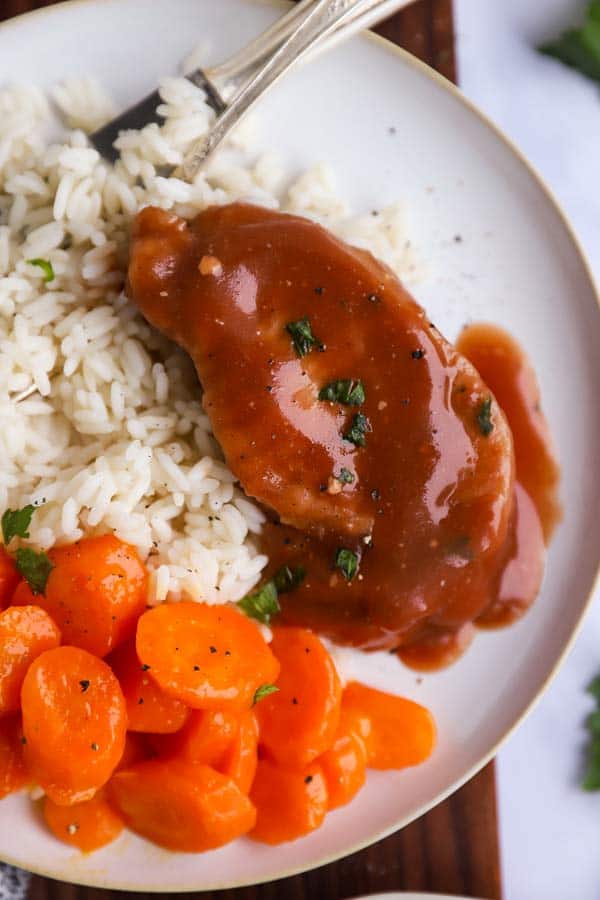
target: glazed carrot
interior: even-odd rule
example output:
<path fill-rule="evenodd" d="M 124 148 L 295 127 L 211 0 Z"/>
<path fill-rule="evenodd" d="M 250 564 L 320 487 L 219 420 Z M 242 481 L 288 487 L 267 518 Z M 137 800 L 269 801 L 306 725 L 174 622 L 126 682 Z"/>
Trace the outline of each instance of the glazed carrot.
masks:
<path fill-rule="evenodd" d="M 352 730 L 346 730 L 340 727 L 332 747 L 318 758 L 318 762 L 322 769 L 327 785 L 329 801 L 328 808 L 333 809 L 346 804 L 352 799 L 364 784 L 366 777 L 367 752 L 364 741 Z"/>
<path fill-rule="evenodd" d="M 344 690 L 342 701 L 342 708 L 345 715 L 369 716 L 371 724 L 371 730 L 365 742 L 367 751 L 367 765 L 372 768 L 381 769 L 398 769 L 418 764 L 426 760 L 433 750 L 436 732 L 434 720 L 428 710 L 413 701 L 377 690 L 352 681 Z"/>
<path fill-rule="evenodd" d="M 208 765 L 218 768 L 223 760 L 226 753 L 238 735 L 240 727 L 239 714 L 214 710 L 193 710 L 183 728 L 174 735 L 152 735 L 151 744 L 161 756 L 176 756 L 183 761 Z"/>
<path fill-rule="evenodd" d="M 340 712 L 341 686 L 333 661 L 318 637 L 308 630 L 289 627 L 274 628 L 271 647 L 282 668 L 277 684 L 279 691 L 264 698 L 256 707 L 260 733 L 260 742 L 275 761 L 290 768 L 303 768 L 332 745 L 338 724 Z"/>
<path fill-rule="evenodd" d="M 111 535 L 81 539 L 77 543 L 49 550 L 48 555 L 54 567 L 50 572 L 44 594 L 34 595 L 26 581 L 20 583 L 13 597 L 14 605 L 39 604 L 49 613 L 61 629 L 65 643 L 82 648 L 101 658 L 134 633 L 137 620 L 145 608 L 147 575 L 136 549 Z"/>
<path fill-rule="evenodd" d="M 146 612 L 139 620 L 136 643 L 138 656 L 162 689 L 193 708 L 227 710 L 247 708 L 251 706 L 256 691 L 262 684 L 275 682 L 280 667 L 255 623 L 231 606 L 204 604 L 184 601 L 178 603 L 164 604 Z"/>
<path fill-rule="evenodd" d="M 28 668 L 35 658 L 45 651 L 58 646 L 60 642 L 60 633 L 54 622 L 40 606 L 25 606 L 23 607 L 11 607 L 0 614 L 0 715 L 19 710 L 21 687 Z"/>
<path fill-rule="evenodd" d="M 68 805 L 90 799 L 100 787 L 107 782 L 124 751 L 126 724 L 125 702 L 118 681 L 106 663 L 79 648 L 59 647 L 45 652 L 35 660 L 27 672 L 21 692 L 26 764 L 36 780 L 55 803 Z"/>
<path fill-rule="evenodd" d="M 23 757 L 22 731 L 20 717 L 16 715 L 10 715 L 0 718 L 0 799 L 23 787 L 28 781 L 27 769 Z"/>
<path fill-rule="evenodd" d="M 249 793 L 255 776 L 258 759 L 258 725 L 254 713 L 249 709 L 240 714 L 239 726 L 236 736 L 217 767 L 219 771 L 228 776 L 235 782 L 244 794 Z"/>
<path fill-rule="evenodd" d="M 17 570 L 13 559 L 0 544 L 0 610 L 8 606 L 11 601 L 12 596 L 20 580 L 20 576 Z"/>
<path fill-rule="evenodd" d="M 321 767 L 315 762 L 297 772 L 285 769 L 266 759 L 259 761 L 250 796 L 257 813 L 256 824 L 249 836 L 254 839 L 269 844 L 277 844 L 303 836 L 321 825 L 327 810 L 328 798 L 326 781 Z"/>
<path fill-rule="evenodd" d="M 249 831 L 254 826 L 256 815 L 253 806 L 231 779 L 205 765 L 195 765 L 174 759 L 146 761 L 114 774 L 109 787 L 112 800 L 131 829 L 158 844 L 172 850 L 188 852 L 200 852 L 220 846 Z"/>
<path fill-rule="evenodd" d="M 143 668 L 137 656 L 134 641 L 128 641 L 111 654 L 107 661 L 118 679 L 126 702 L 129 731 L 168 734 L 176 732 L 185 724 L 190 712 L 189 708 L 180 701 L 166 694 Z"/>
<path fill-rule="evenodd" d="M 91 852 L 109 844 L 119 836 L 123 829 L 123 821 L 106 799 L 105 791 L 101 790 L 89 800 L 69 806 L 56 805 L 49 797 L 44 797 L 43 810 L 44 818 L 51 831 L 59 840 L 84 852 Z"/>

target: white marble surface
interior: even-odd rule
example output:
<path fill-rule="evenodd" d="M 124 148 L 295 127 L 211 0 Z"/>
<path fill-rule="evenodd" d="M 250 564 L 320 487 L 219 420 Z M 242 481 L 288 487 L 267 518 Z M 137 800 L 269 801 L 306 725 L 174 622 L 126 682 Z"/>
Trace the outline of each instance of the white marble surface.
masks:
<path fill-rule="evenodd" d="M 600 272 L 600 86 L 533 51 L 536 44 L 581 16 L 585 0 L 455 0 L 460 80 L 464 92 L 501 127 L 531 161 L 554 192 L 581 239 L 599 281 Z M 537 707 L 499 755 L 499 795 L 505 900 L 597 900 L 600 896 L 600 794 L 587 794 L 579 788 L 585 732 L 582 724 L 593 702 L 585 693 L 585 686 L 600 670 L 600 598 L 596 599 L 569 659 Z M 597 473 L 582 473 L 584 477 L 599 478 Z"/>

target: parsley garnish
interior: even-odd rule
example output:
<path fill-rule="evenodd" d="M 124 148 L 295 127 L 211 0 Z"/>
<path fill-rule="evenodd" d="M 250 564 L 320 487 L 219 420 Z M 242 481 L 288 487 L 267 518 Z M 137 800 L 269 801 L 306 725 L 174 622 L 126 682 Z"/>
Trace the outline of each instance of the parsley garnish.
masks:
<path fill-rule="evenodd" d="M 305 317 L 295 322 L 289 322 L 286 326 L 286 331 L 290 334 L 295 349 L 298 356 L 302 357 L 306 355 L 316 348 L 322 348 L 323 345 L 314 337 L 308 317 Z"/>
<path fill-rule="evenodd" d="M 370 423 L 366 416 L 359 412 L 354 415 L 349 430 L 343 436 L 344 440 L 352 443 L 357 446 L 366 447 L 366 440 L 365 435 L 372 430 Z"/>
<path fill-rule="evenodd" d="M 318 396 L 319 400 L 341 403 L 345 405 L 350 405 L 359 406 L 365 402 L 365 393 L 362 381 L 353 379 L 340 379 L 329 383 L 321 389 Z"/>
<path fill-rule="evenodd" d="M 264 624 L 268 624 L 272 616 L 276 614 L 280 611 L 277 588 L 274 581 L 270 580 L 263 585 L 259 590 L 247 595 L 238 602 L 238 606 L 246 615 L 259 621 Z"/>
<path fill-rule="evenodd" d="M 272 684 L 262 684 L 256 691 L 254 695 L 253 702 L 253 706 L 269 695 L 279 691 L 279 689 L 276 685 Z"/>
<path fill-rule="evenodd" d="M 55 274 L 51 262 L 47 260 L 38 258 L 27 260 L 28 264 L 38 267 L 43 271 L 44 275 L 43 282 L 48 283 L 54 280 Z"/>
<path fill-rule="evenodd" d="M 50 573 L 54 567 L 48 556 L 43 552 L 37 552 L 30 548 L 18 548 L 16 554 L 16 567 L 20 574 L 25 578 L 34 594 L 44 594 L 48 578 Z"/>
<path fill-rule="evenodd" d="M 341 570 L 342 574 L 347 581 L 352 581 L 358 570 L 359 560 L 357 554 L 350 550 L 345 548 L 338 548 L 335 559 L 335 566 Z"/>
<path fill-rule="evenodd" d="M 350 484 L 354 482 L 355 478 L 354 474 L 346 468 L 343 467 L 335 478 L 342 484 Z"/>
<path fill-rule="evenodd" d="M 303 566 L 290 567 L 286 565 L 280 568 L 274 575 L 273 580 L 276 589 L 278 593 L 285 593 L 295 589 L 303 580 L 306 573 Z"/>
<path fill-rule="evenodd" d="M 491 414 L 492 398 L 488 397 L 482 401 L 478 409 L 476 418 L 481 433 L 484 437 L 488 437 L 493 430 L 494 426 L 491 420 Z"/>
<path fill-rule="evenodd" d="M 600 676 L 597 676 L 587 688 L 588 692 L 593 695 L 596 701 L 597 707 L 587 718 L 586 725 L 590 736 L 587 754 L 588 758 L 586 773 L 582 782 L 583 789 L 589 791 L 600 790 Z"/>
<path fill-rule="evenodd" d="M 592 0 L 587 9 L 586 18 L 582 27 L 567 30 L 556 40 L 543 45 L 538 48 L 541 53 L 550 56 L 575 69 L 594 80 L 600 81 L 600 0 Z"/>
<path fill-rule="evenodd" d="M 34 512 L 36 508 L 33 504 L 29 504 L 18 510 L 7 509 L 2 516 L 1 523 L 2 531 L 5 545 L 8 545 L 13 537 L 17 536 L 23 538 L 29 538 L 29 533 L 28 529 Z"/>

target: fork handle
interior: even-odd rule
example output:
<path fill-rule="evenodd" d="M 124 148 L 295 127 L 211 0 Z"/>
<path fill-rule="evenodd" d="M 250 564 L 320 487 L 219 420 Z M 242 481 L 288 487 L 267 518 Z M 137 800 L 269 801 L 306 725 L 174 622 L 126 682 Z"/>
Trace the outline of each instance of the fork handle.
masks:
<path fill-rule="evenodd" d="M 218 118 L 208 135 L 193 146 L 182 166 L 183 176 L 191 181 L 208 157 L 261 96 L 292 66 L 326 38 L 334 33 L 337 40 L 346 34 L 345 25 L 355 25 L 369 18 L 369 25 L 381 15 L 407 4 L 408 0 L 322 0 L 307 5 L 306 13 L 284 42 L 238 92 L 230 104 Z M 348 33 L 355 28 L 348 28 Z"/>

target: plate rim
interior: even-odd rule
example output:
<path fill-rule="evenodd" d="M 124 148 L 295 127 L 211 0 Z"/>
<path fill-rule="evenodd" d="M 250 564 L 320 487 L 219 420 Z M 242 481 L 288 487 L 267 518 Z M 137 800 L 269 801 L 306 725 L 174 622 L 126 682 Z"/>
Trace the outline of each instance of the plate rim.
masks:
<path fill-rule="evenodd" d="M 167 884 L 154 884 L 143 888 L 143 893 L 182 893 L 213 890 L 227 890 L 267 883 L 283 879 L 322 867 L 354 854 L 384 839 L 417 820 L 457 791 L 487 765 L 535 708 L 563 665 L 579 635 L 596 593 L 600 586 L 600 551 L 599 551 L 592 585 L 570 634 L 548 674 L 526 707 L 488 752 L 433 800 L 423 804 L 412 813 L 341 852 L 325 855 L 308 868 L 302 864 L 252 880 L 216 881 L 206 884 L 183 887 Z M 596 279 L 584 248 L 574 228 L 549 185 L 516 144 L 472 101 L 455 84 L 426 63 L 391 41 L 369 30 L 361 32 L 357 37 L 374 42 L 385 52 L 398 56 L 403 62 L 434 82 L 468 110 L 507 148 L 537 185 L 557 216 L 577 256 L 579 264 L 588 281 L 599 313 L 600 309 L 600 279 Z M 72 884 L 120 891 L 137 892 L 142 890 L 135 882 L 115 881 L 102 875 L 89 876 L 69 871 L 68 867 L 50 871 L 33 866 L 26 868 L 32 874 Z M 61 4 L 55 3 L 14 16 L 0 23 L 0 38 L 12 28 L 28 21 L 66 11 L 68 15 L 73 8 L 99 6 L 103 0 L 62 0 Z M 247 4 L 285 8 L 292 4 L 290 0 L 244 0 Z M 22 869 L 22 862 L 2 856 L 0 861 Z"/>

